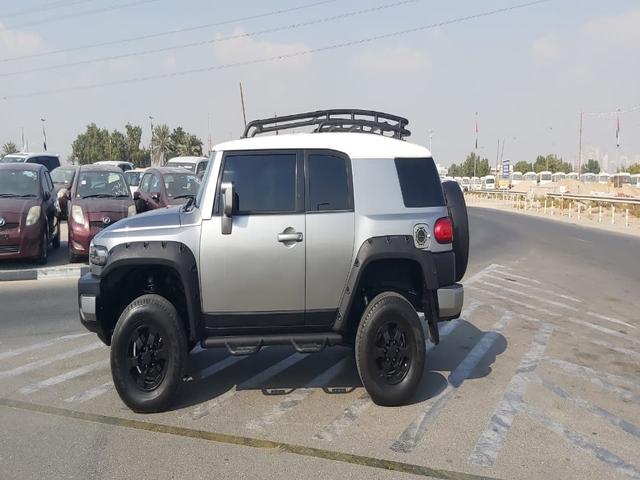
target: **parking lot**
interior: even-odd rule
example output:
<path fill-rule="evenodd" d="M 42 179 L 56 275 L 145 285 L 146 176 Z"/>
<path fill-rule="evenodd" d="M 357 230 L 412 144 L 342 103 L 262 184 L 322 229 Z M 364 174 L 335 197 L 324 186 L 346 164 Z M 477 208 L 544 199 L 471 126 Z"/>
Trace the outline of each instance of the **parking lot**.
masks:
<path fill-rule="evenodd" d="M 440 346 L 428 345 L 426 368 L 419 392 L 408 406 L 387 409 L 373 404 L 360 384 L 351 349 L 331 348 L 317 354 L 301 354 L 284 347 L 269 347 L 250 357 L 234 357 L 222 350 L 194 350 L 179 400 L 172 412 L 137 416 L 122 404 L 111 383 L 108 348 L 79 326 L 74 279 L 0 283 L 1 324 L 0 353 L 0 478 L 33 478 L 46 471 L 46 478 L 129 478 L 153 469 L 158 478 L 229 476 L 248 478 L 270 478 L 288 475 L 339 478 L 402 478 L 414 475 L 436 478 L 640 478 L 640 429 L 637 412 L 640 402 L 639 333 L 636 295 L 640 288 L 640 273 L 630 260 L 640 246 L 636 238 L 477 208 L 470 210 L 472 249 L 462 318 L 442 325 Z M 608 254 L 600 255 L 605 240 Z"/>

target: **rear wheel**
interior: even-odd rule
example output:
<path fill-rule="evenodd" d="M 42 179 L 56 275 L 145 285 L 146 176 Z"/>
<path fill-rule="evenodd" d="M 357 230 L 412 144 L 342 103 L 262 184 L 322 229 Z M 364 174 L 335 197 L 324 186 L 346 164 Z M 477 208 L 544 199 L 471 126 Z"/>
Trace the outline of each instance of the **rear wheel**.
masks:
<path fill-rule="evenodd" d="M 113 333 L 111 352 L 111 368 L 114 384 L 123 402 L 135 412 L 145 413 L 165 411 L 171 405 L 180 386 L 187 361 L 187 340 L 183 325 L 174 306 L 166 299 L 158 295 L 143 295 L 130 303 L 120 316 Z"/>
<path fill-rule="evenodd" d="M 390 406 L 406 404 L 414 394 L 423 373 L 425 358 L 425 343 L 423 330 L 418 315 L 409 301 L 396 292 L 385 292 L 375 297 L 368 305 L 364 312 L 357 331 L 355 346 L 357 368 L 364 386 L 374 402 L 380 405 Z"/>

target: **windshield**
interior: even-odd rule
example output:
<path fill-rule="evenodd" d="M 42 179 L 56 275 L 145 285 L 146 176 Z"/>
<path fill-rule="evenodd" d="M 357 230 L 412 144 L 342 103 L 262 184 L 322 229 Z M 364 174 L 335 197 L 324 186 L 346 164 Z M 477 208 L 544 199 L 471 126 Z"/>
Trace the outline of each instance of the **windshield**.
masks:
<path fill-rule="evenodd" d="M 541 174 L 540 177 L 541 180 L 551 180 L 551 174 Z"/>
<path fill-rule="evenodd" d="M 169 161 L 168 166 L 183 168 L 184 168 L 190 171 L 190 172 L 194 172 L 195 170 L 195 163 L 188 163 L 174 162 L 170 162 Z"/>
<path fill-rule="evenodd" d="M 103 197 L 129 197 L 129 191 L 124 178 L 123 174 L 112 172 L 102 172 L 95 171 L 91 172 L 82 172 L 79 177 L 75 197 L 78 198 Z"/>
<path fill-rule="evenodd" d="M 128 185 L 131 186 L 139 186 L 139 185 L 143 172 L 137 172 L 129 171 L 124 173 L 124 175 Z"/>
<path fill-rule="evenodd" d="M 56 168 L 51 172 L 51 176 L 53 183 L 60 184 L 67 184 L 72 181 L 75 169 L 69 168 Z"/>
<path fill-rule="evenodd" d="M 492 178 L 487 178 L 486 181 L 487 184 L 491 184 L 495 183 L 495 180 Z"/>
<path fill-rule="evenodd" d="M 4 156 L 1 161 L 4 163 L 21 163 L 25 162 L 26 158 L 22 156 L 8 155 Z"/>
<path fill-rule="evenodd" d="M 36 171 L 4 170 L 0 170 L 0 197 L 35 197 L 38 193 L 38 174 Z"/>
<path fill-rule="evenodd" d="M 197 195 L 200 185 L 200 180 L 195 175 L 186 173 L 184 174 L 165 174 L 164 177 L 165 187 L 169 198 L 183 198 L 191 196 L 195 197 Z"/>

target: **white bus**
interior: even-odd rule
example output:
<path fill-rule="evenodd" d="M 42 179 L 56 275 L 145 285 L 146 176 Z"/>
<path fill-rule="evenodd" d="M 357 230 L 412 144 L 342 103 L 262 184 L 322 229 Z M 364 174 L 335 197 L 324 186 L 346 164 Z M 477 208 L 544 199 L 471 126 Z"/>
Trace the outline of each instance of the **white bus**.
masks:
<path fill-rule="evenodd" d="M 512 186 L 520 184 L 523 180 L 523 173 L 515 171 L 511 173 L 510 178 L 510 182 Z"/>
<path fill-rule="evenodd" d="M 580 180 L 585 183 L 596 183 L 597 181 L 597 175 L 593 173 L 585 173 L 580 176 Z"/>
<path fill-rule="evenodd" d="M 552 174 L 552 182 L 555 183 L 559 182 L 565 179 L 566 178 L 566 174 L 563 172 L 556 172 Z"/>
<path fill-rule="evenodd" d="M 634 175 L 630 175 L 630 183 L 631 185 L 637 187 L 635 188 L 640 188 L 640 174 L 632 174 Z"/>
<path fill-rule="evenodd" d="M 612 174 L 611 180 L 614 186 L 618 188 L 631 184 L 631 177 L 630 173 L 626 172 L 620 172 L 613 175 Z"/>
<path fill-rule="evenodd" d="M 577 172 L 571 172 L 567 174 L 566 177 L 567 180 L 578 180 L 579 176 Z"/>
<path fill-rule="evenodd" d="M 480 178 L 476 177 L 473 177 L 472 176 L 470 186 L 471 184 L 471 190 L 480 190 L 481 188 L 481 182 Z"/>
<path fill-rule="evenodd" d="M 495 180 L 495 176 L 493 175 L 488 175 L 481 178 L 481 190 L 494 190 L 496 189 Z"/>
<path fill-rule="evenodd" d="M 610 180 L 611 177 L 612 176 L 607 173 L 600 173 L 598 176 L 598 183 L 603 184 L 608 184 Z"/>
<path fill-rule="evenodd" d="M 471 181 L 470 177 L 462 177 L 461 184 L 463 188 L 463 191 L 469 191 L 471 187 Z"/>
<path fill-rule="evenodd" d="M 548 184 L 552 182 L 552 173 L 549 171 L 542 171 L 537 174 L 537 180 L 540 185 Z"/>
<path fill-rule="evenodd" d="M 535 183 L 537 180 L 537 176 L 535 172 L 529 171 L 531 172 L 526 172 L 523 176 L 523 181 Z"/>

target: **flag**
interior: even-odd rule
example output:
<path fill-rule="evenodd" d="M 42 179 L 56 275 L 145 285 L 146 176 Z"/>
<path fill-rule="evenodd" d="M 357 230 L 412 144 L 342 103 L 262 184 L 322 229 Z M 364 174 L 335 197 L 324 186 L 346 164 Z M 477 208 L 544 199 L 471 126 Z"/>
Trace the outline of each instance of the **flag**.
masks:
<path fill-rule="evenodd" d="M 478 134 L 479 130 L 478 129 L 477 112 L 476 111 L 476 116 L 475 131 L 476 135 L 475 142 L 475 148 L 477 151 L 478 145 Z"/>
<path fill-rule="evenodd" d="M 619 149 L 620 146 L 620 124 L 619 113 L 617 117 L 616 130 L 616 144 Z"/>

